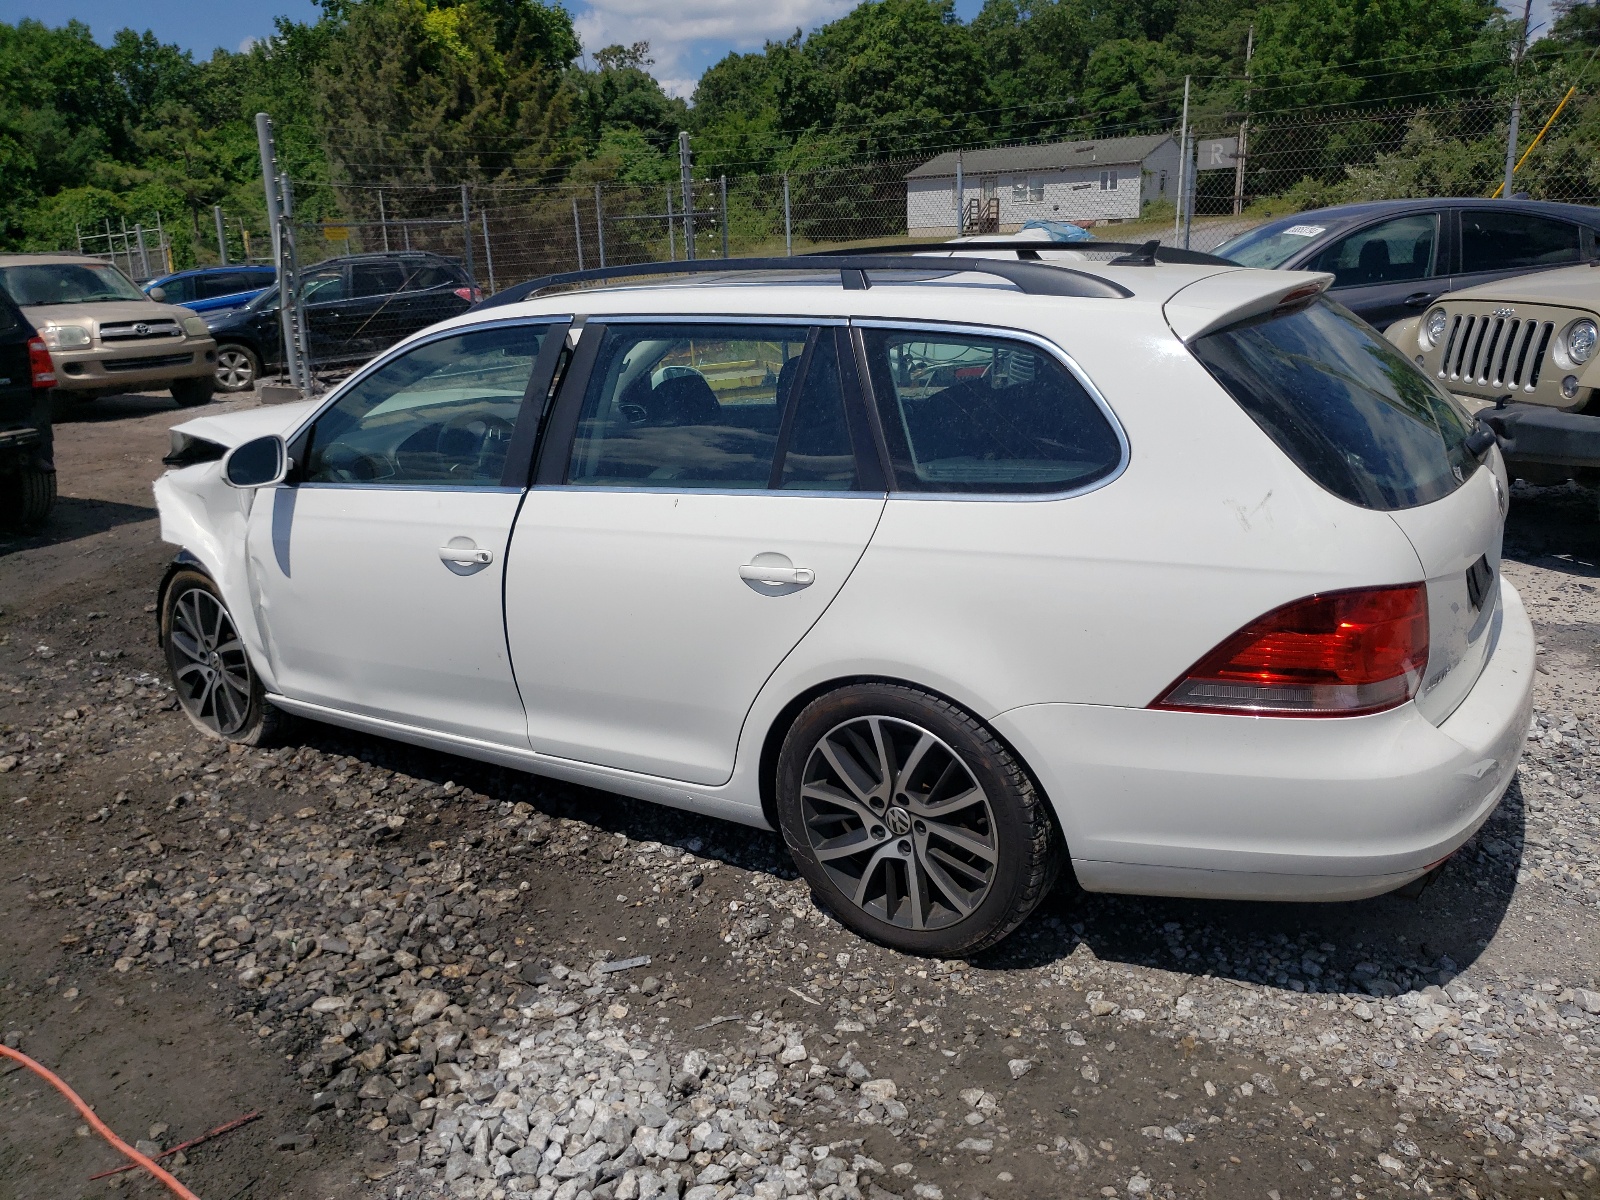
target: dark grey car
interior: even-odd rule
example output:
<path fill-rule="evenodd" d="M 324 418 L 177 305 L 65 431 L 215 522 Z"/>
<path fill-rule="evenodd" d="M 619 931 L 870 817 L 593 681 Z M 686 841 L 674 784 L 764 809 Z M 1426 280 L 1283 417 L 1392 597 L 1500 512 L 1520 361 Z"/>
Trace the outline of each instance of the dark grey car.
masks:
<path fill-rule="evenodd" d="M 1250 267 L 1326 271 L 1334 274 L 1333 297 L 1379 329 L 1422 312 L 1443 293 L 1505 277 L 1595 259 L 1600 208 L 1519 199 L 1444 198 L 1366 202 L 1318 209 L 1271 221 L 1223 244 L 1213 253 Z"/>

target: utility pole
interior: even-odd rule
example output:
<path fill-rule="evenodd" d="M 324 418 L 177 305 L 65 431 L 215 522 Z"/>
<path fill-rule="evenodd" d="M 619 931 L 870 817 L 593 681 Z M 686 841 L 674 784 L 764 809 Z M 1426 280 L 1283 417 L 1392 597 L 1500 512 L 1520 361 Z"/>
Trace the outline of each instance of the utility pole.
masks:
<path fill-rule="evenodd" d="M 602 269 L 606 267 L 606 261 L 601 184 L 595 183 L 594 190 L 599 265 Z"/>
<path fill-rule="evenodd" d="M 223 211 L 221 205 L 215 205 L 213 209 L 220 264 L 224 266 L 228 265 L 228 254 Z"/>
<path fill-rule="evenodd" d="M 1245 66 L 1245 91 L 1244 116 L 1240 124 L 1237 142 L 1233 214 L 1238 217 L 1242 212 L 1251 95 L 1249 83 L 1250 79 L 1250 66 L 1253 53 L 1253 21 L 1249 28 Z"/>
<path fill-rule="evenodd" d="M 679 146 L 680 174 L 682 194 L 686 260 L 693 261 L 696 257 L 694 220 L 694 205 L 692 175 L 692 165 L 689 135 L 687 131 L 679 131 Z"/>
<path fill-rule="evenodd" d="M 464 264 L 466 272 L 476 286 L 470 212 L 469 189 L 467 183 L 463 182 L 460 186 L 462 226 L 464 245 Z"/>
<path fill-rule="evenodd" d="M 1511 198 L 1513 191 L 1513 177 L 1515 169 L 1520 111 L 1520 94 L 1514 90 L 1508 130 L 1508 137 L 1502 185 L 1500 195 L 1503 200 Z M 1513 67 L 1513 83 L 1516 88 L 1520 72 L 1520 67 L 1525 51 L 1531 14 L 1531 0 L 1525 0 L 1520 37 L 1516 46 Z"/>
<path fill-rule="evenodd" d="M 1190 76 L 1185 76 L 1183 105 L 1179 139 L 1180 159 L 1178 186 L 1178 203 L 1176 208 L 1174 234 L 1175 240 L 1182 235 L 1185 209 L 1187 201 L 1188 147 L 1188 121 L 1190 94 Z"/>

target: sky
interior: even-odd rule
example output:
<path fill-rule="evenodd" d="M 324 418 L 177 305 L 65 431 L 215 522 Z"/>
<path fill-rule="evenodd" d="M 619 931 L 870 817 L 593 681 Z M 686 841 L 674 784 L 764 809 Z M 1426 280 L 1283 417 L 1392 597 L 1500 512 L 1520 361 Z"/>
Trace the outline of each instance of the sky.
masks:
<path fill-rule="evenodd" d="M 566 0 L 585 47 L 592 50 L 611 44 L 649 40 L 655 61 L 652 71 L 670 93 L 688 98 L 700 73 L 729 52 L 757 50 L 767 39 L 783 39 L 799 28 L 808 31 L 847 12 L 856 0 Z M 119 28 L 151 29 L 162 42 L 174 43 L 205 59 L 219 46 L 234 51 L 272 33 L 275 16 L 312 21 L 320 11 L 312 0 L 160 0 L 0 0 L 0 20 L 11 22 L 29 16 L 57 26 L 74 17 L 89 25 L 96 39 L 107 44 Z M 981 0 L 956 0 L 957 13 L 968 20 L 981 8 Z M 1549 22 L 1550 0 L 1535 0 L 1533 23 Z"/>

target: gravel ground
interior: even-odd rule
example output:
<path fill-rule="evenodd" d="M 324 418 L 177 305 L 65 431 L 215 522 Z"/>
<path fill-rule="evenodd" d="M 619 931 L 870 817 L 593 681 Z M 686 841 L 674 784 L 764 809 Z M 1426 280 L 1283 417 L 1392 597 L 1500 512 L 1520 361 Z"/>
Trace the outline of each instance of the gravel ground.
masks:
<path fill-rule="evenodd" d="M 228 751 L 192 732 L 162 680 L 148 603 L 167 552 L 138 506 L 171 415 L 132 404 L 99 426 L 63 425 L 62 462 L 107 470 L 65 538 L 0 545 L 0 903 L 25 918 L 0 929 L 0 1026 L 8 1043 L 72 1058 L 83 1093 L 115 1093 L 123 1129 L 169 1145 L 265 1096 L 270 1110 L 253 1142 L 232 1134 L 178 1168 L 210 1200 L 269 1195 L 722 1200 L 733 1197 L 1306 1196 L 1600 1196 L 1600 784 L 1600 576 L 1593 494 L 1573 489 L 1517 490 L 1505 573 L 1522 591 L 1542 638 L 1537 710 L 1522 771 L 1494 818 L 1421 895 L 1317 907 L 1054 895 L 1011 942 L 971 962 L 922 961 L 861 942 L 816 908 L 772 836 L 321 726 L 300 723 L 278 749 Z M 1 1176 L 53 1181 L 23 1195 L 87 1195 L 100 1189 L 56 1168 L 82 1140 L 35 1115 L 51 1103 L 11 1074 L 0 1078 Z M 174 1121 L 184 1083 L 127 1094 L 115 1067 L 141 1039 L 170 1046 L 163 1069 L 213 1089 L 205 1106 Z"/>

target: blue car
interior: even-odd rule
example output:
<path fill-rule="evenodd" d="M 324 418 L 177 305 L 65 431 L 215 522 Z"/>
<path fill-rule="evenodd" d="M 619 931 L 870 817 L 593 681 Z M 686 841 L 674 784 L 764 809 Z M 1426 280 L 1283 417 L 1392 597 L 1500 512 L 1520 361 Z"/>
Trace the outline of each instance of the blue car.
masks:
<path fill-rule="evenodd" d="M 192 269 L 152 280 L 142 286 L 147 294 L 157 287 L 163 289 L 165 302 L 184 306 L 201 313 L 219 314 L 243 307 L 263 291 L 275 285 L 276 273 L 273 267 L 243 265 Z"/>

